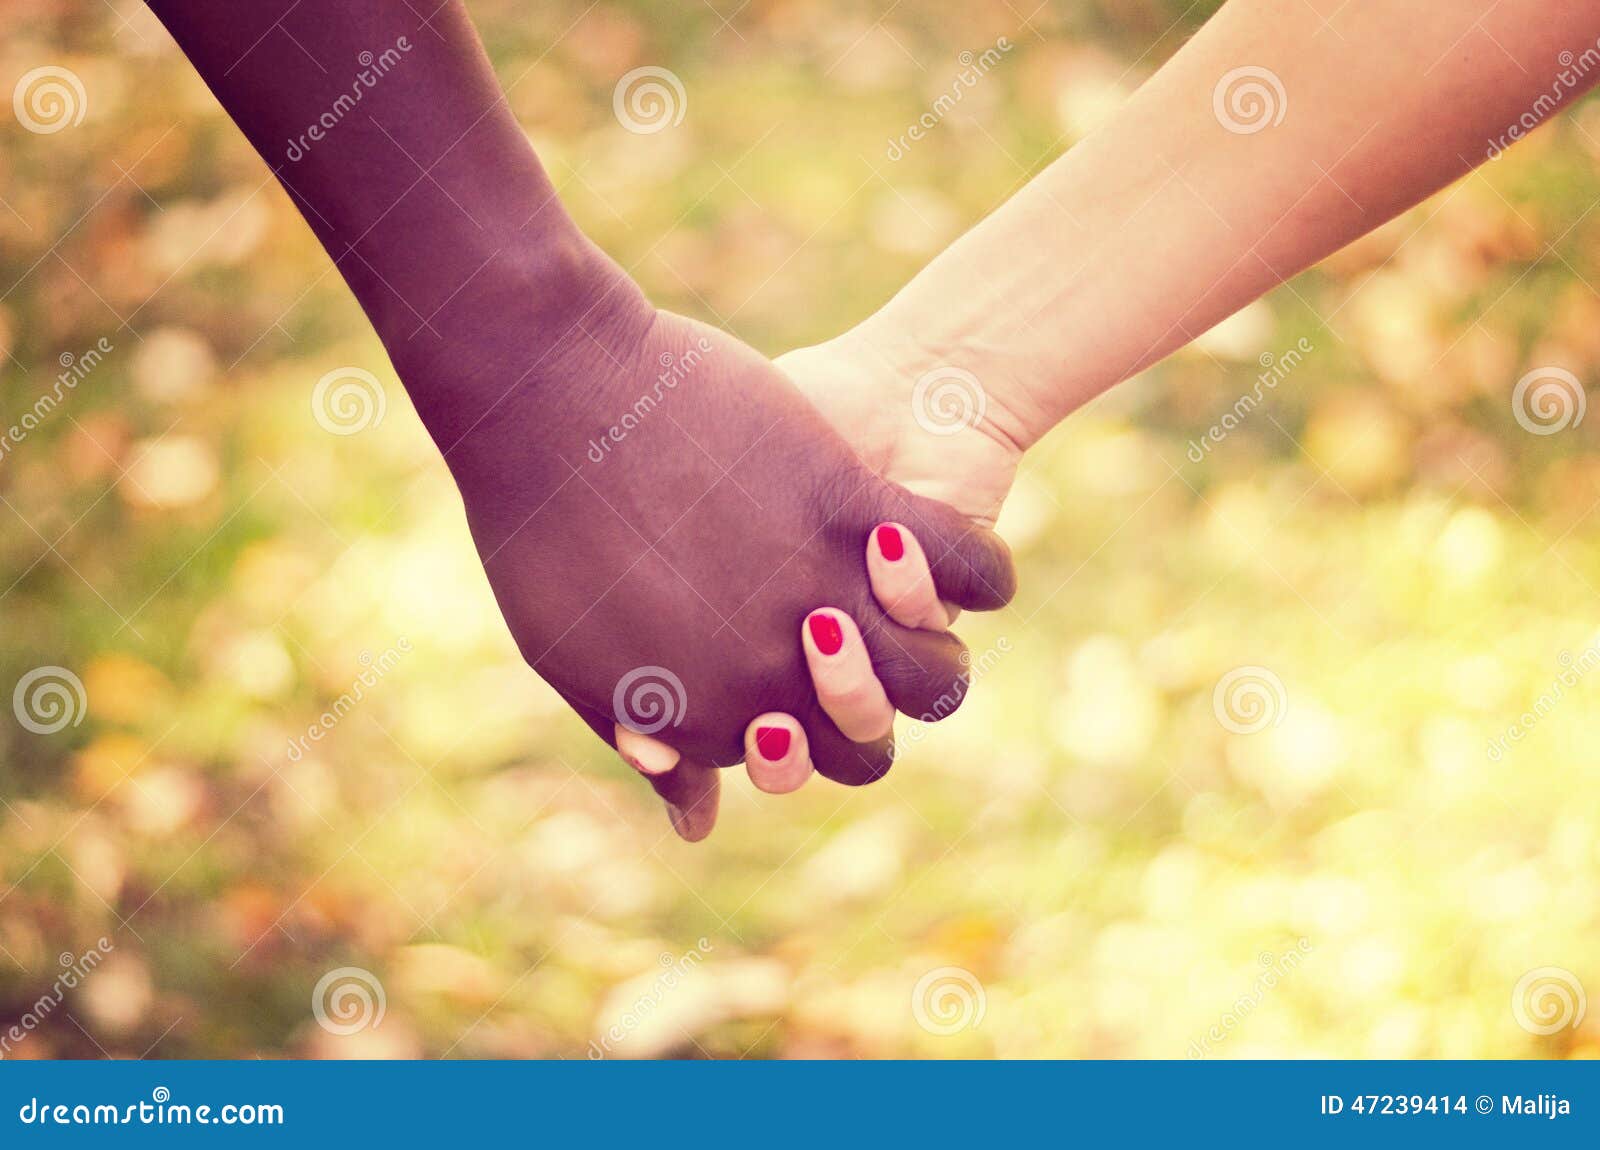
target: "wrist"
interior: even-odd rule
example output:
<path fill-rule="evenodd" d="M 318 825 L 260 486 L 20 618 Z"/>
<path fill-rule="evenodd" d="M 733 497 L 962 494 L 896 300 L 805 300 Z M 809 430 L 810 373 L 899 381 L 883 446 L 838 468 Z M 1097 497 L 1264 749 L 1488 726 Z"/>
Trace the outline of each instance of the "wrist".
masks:
<path fill-rule="evenodd" d="M 1006 449 L 1019 454 L 1033 445 L 1057 420 L 1041 410 L 1019 379 L 1005 338 L 976 325 L 951 322 L 951 312 L 926 317 L 896 299 L 837 340 L 855 360 L 873 363 L 876 375 L 903 390 L 916 415 L 937 425 L 959 418 Z"/>
<path fill-rule="evenodd" d="M 423 423 L 454 465 L 460 454 L 477 454 L 477 446 L 509 434 L 532 446 L 541 433 L 580 409 L 592 385 L 615 374 L 617 362 L 626 362 L 652 324 L 656 312 L 626 273 L 573 227 L 516 237 L 503 245 L 468 248 L 478 269 L 422 327 L 408 308 L 394 307 L 372 318 Z"/>

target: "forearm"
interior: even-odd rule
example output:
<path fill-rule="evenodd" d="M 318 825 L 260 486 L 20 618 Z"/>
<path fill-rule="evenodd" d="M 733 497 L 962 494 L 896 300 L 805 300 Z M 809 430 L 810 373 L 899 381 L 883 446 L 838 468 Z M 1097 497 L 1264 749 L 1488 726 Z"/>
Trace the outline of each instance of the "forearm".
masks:
<path fill-rule="evenodd" d="M 558 339 L 590 300 L 598 282 L 615 289 L 622 277 L 592 274 L 605 263 L 574 227 L 513 116 L 460 0 L 414 6 L 387 0 L 258 0 L 225 5 L 212 0 L 150 0 L 150 5 L 290 195 L 338 267 L 392 353 L 413 354 L 473 340 L 474 354 L 493 362 L 497 343 L 515 339 L 522 359 L 530 342 Z M 443 373 L 419 371 L 406 380 L 426 419 L 459 403 L 460 396 L 417 395 Z M 498 298 L 514 295 L 524 318 L 550 317 L 548 325 L 522 323 L 516 332 L 488 330 Z"/>
<path fill-rule="evenodd" d="M 1408 208 L 1487 158 L 1494 142 L 1533 108 L 1568 105 L 1600 77 L 1600 60 L 1591 52 L 1600 33 L 1600 6 L 1581 0 L 1477 0 L 1471 3 L 1415 4 L 1400 0 L 1352 0 L 1324 22 L 1309 4 L 1232 0 L 1111 119 L 955 244 L 862 328 L 868 338 L 918 357 L 967 366 L 988 386 L 1004 433 L 1026 446 L 1083 402 L 1171 352 L 1264 292 Z M 1229 86 L 1222 79 L 1245 64 L 1258 74 L 1262 104 L 1229 104 L 1245 74 Z"/>

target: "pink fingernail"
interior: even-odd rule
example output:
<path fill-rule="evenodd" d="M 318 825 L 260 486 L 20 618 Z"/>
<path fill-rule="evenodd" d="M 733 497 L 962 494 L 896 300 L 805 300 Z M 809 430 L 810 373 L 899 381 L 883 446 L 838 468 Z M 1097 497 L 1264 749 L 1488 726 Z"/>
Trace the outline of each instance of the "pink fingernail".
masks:
<path fill-rule="evenodd" d="M 791 731 L 782 727 L 759 727 L 756 733 L 757 748 L 762 758 L 769 762 L 779 762 L 788 752 L 791 740 Z"/>
<path fill-rule="evenodd" d="M 816 612 L 809 617 L 808 624 L 814 644 L 823 655 L 828 656 L 836 654 L 842 649 L 843 641 L 842 629 L 838 620 L 831 615 L 824 612 Z"/>

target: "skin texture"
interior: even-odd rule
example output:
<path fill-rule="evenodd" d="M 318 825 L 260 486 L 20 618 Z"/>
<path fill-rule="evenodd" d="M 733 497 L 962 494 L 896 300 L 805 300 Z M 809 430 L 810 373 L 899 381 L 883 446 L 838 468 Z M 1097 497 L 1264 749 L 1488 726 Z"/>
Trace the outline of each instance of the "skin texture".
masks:
<path fill-rule="evenodd" d="M 449 464 L 490 583 L 522 654 L 605 740 L 614 741 L 614 722 L 658 733 L 694 765 L 727 765 L 742 758 L 748 717 L 772 709 L 802 717 L 816 769 L 845 783 L 870 782 L 890 766 L 890 739 L 851 743 L 817 707 L 795 632 L 811 607 L 832 602 L 870 626 L 870 650 L 889 698 L 910 711 L 965 691 L 958 640 L 895 625 L 870 599 L 861 544 L 881 518 L 911 523 L 930 546 L 941 594 L 967 607 L 993 607 L 1009 599 L 1015 583 L 1004 545 L 953 510 L 879 479 L 780 370 L 736 339 L 651 306 L 623 272 L 576 231 L 508 109 L 461 4 L 450 2 L 424 13 L 384 0 L 272 0 L 227 7 L 200 0 L 156 0 L 151 4 L 221 102 L 283 183 L 371 318 L 421 418 Z M 672 810 L 688 804 L 678 767 L 651 776 Z"/>
<path fill-rule="evenodd" d="M 985 388 L 983 417 L 970 422 L 932 423 L 939 431 L 928 430 L 927 401 L 917 400 L 917 381 L 940 370 L 947 362 L 918 347 L 905 346 L 905 340 L 870 339 L 860 327 L 826 343 L 788 353 L 775 361 L 872 470 L 916 493 L 956 509 L 976 525 L 991 528 L 1014 481 L 1023 450 L 1007 429 L 1013 422 L 1007 395 Z M 936 556 L 926 538 L 922 539 L 930 560 Z M 938 332 L 936 317 L 927 316 L 933 331 Z"/>

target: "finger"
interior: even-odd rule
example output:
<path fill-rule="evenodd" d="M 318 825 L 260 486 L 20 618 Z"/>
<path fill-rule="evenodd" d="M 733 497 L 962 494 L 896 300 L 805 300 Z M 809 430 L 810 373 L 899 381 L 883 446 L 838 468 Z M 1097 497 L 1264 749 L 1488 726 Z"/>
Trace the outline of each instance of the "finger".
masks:
<path fill-rule="evenodd" d="M 662 774 L 645 776 L 666 805 L 671 825 L 680 838 L 688 842 L 698 842 L 707 837 L 715 826 L 720 803 L 721 771 L 711 764 L 697 760 L 682 759 L 670 770 Z"/>
<path fill-rule="evenodd" d="M 875 673 L 866 646 L 854 621 L 840 609 L 824 608 L 809 613 L 802 628 L 802 641 L 818 702 L 840 732 L 852 742 L 864 743 L 883 738 L 892 732 L 894 709 Z"/>
<path fill-rule="evenodd" d="M 939 599 L 925 555 L 915 535 L 902 524 L 886 523 L 878 526 L 868 538 L 867 563 L 872 591 L 879 604 L 892 619 L 906 627 L 942 631 L 947 629 L 951 617 Z"/>
<path fill-rule="evenodd" d="M 620 724 L 614 724 L 615 747 L 625 760 L 643 775 L 650 776 L 662 775 L 669 771 L 678 763 L 680 755 L 677 750 L 654 738 L 634 731 Z"/>
<path fill-rule="evenodd" d="M 881 778 L 892 767 L 894 748 L 892 733 L 893 710 L 888 706 L 884 722 L 878 725 L 884 734 L 866 741 L 856 741 L 841 729 L 820 699 L 823 690 L 817 689 L 806 713 L 799 718 L 808 738 L 810 757 L 816 773 L 842 785 L 861 786 Z M 809 617 L 801 625 L 802 643 L 815 686 L 824 681 L 832 688 L 838 687 L 842 681 L 831 672 L 838 664 L 832 661 L 844 653 L 844 626 L 839 624 L 838 651 L 831 655 L 823 655 L 813 636 Z M 828 648 L 833 649 L 835 639 L 825 624 L 820 632 Z M 858 654 L 844 664 L 862 669 L 861 658 Z M 822 612 L 838 620 L 846 617 L 834 610 Z M 870 701 L 871 685 L 865 685 L 859 689 Z M 851 622 L 850 633 L 859 641 L 859 634 Z M 864 669 L 870 677 L 871 665 L 867 662 Z M 819 665 L 824 674 L 819 681 Z"/>
<path fill-rule="evenodd" d="M 994 532 L 975 523 L 950 505 L 899 489 L 875 520 L 905 524 L 915 529 L 940 596 L 956 606 L 974 610 L 994 610 L 1007 604 L 1016 593 L 1016 576 L 1008 545 Z"/>
<path fill-rule="evenodd" d="M 965 696 L 970 680 L 970 658 L 962 641 L 950 632 L 907 628 L 890 619 L 882 619 L 863 636 L 874 673 L 895 710 L 923 722 L 936 722 L 956 712 Z"/>
<path fill-rule="evenodd" d="M 746 727 L 745 738 L 747 771 L 752 782 L 758 789 L 770 794 L 785 794 L 798 789 L 811 777 L 813 769 L 805 730 L 793 716 L 777 712 L 767 712 L 754 720 Z"/>
<path fill-rule="evenodd" d="M 714 827 L 720 803 L 720 771 L 708 764 L 680 759 L 677 751 L 647 736 L 640 735 L 615 723 L 612 717 L 569 697 L 568 702 L 603 741 L 609 732 L 612 741 L 627 762 L 646 779 L 665 804 L 674 831 L 687 841 L 694 842 L 704 839 Z"/>
<path fill-rule="evenodd" d="M 813 696 L 805 713 L 798 717 L 807 735 L 811 760 L 816 773 L 833 782 L 849 786 L 863 786 L 882 778 L 893 765 L 895 748 L 892 734 L 879 739 L 863 743 L 853 742 L 842 733 Z"/>

